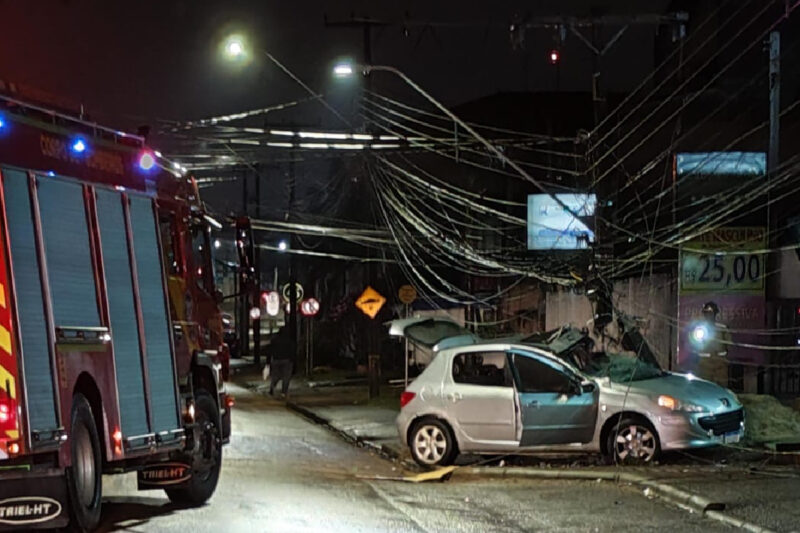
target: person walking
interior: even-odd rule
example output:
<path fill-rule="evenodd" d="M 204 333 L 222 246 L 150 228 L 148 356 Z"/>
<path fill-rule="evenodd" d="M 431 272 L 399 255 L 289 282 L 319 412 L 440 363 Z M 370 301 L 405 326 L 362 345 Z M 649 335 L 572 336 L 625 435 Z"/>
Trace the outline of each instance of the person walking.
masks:
<path fill-rule="evenodd" d="M 290 337 L 288 328 L 284 327 L 274 336 L 270 343 L 269 348 L 271 364 L 270 371 L 270 385 L 269 394 L 272 396 L 279 381 L 282 385 L 282 393 L 284 397 L 288 396 L 289 386 L 293 371 L 294 355 L 292 340 Z"/>

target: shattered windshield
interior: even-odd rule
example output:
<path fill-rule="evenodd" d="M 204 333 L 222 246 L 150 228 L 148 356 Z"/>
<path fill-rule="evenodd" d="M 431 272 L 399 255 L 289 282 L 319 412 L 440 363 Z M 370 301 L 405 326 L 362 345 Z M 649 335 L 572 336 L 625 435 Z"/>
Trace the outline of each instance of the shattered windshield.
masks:
<path fill-rule="evenodd" d="M 608 377 L 614 382 L 626 382 L 650 379 L 664 375 L 652 349 L 637 329 L 630 329 L 623 334 L 621 341 L 621 351 L 593 352 L 594 341 L 587 334 L 576 329 L 567 329 L 541 334 L 536 339 L 532 336 L 525 340 L 539 341 L 562 359 L 584 372 L 595 377 Z"/>
<path fill-rule="evenodd" d="M 591 375 L 598 377 L 608 377 L 613 382 L 623 383 L 651 379 L 663 376 L 665 373 L 658 363 L 652 349 L 638 329 L 630 329 L 623 334 L 621 344 L 624 351 L 618 352 L 607 352 L 598 354 L 584 370 Z"/>
<path fill-rule="evenodd" d="M 637 358 L 634 354 L 628 352 L 624 353 L 610 353 L 600 354 L 583 370 L 594 377 L 608 377 L 612 382 L 623 383 L 651 379 L 662 376 L 664 373 L 662 369 L 656 365 L 650 363 L 642 358 Z"/>

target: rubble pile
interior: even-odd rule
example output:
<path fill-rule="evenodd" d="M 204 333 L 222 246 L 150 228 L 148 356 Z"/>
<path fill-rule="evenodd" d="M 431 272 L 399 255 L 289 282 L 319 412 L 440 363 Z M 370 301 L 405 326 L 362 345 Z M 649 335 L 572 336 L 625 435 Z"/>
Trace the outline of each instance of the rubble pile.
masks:
<path fill-rule="evenodd" d="M 795 440 L 800 442 L 800 413 L 780 403 L 777 398 L 768 395 L 748 394 L 739 394 L 738 397 L 744 406 L 745 410 L 745 441 L 752 443 L 760 443 Z"/>

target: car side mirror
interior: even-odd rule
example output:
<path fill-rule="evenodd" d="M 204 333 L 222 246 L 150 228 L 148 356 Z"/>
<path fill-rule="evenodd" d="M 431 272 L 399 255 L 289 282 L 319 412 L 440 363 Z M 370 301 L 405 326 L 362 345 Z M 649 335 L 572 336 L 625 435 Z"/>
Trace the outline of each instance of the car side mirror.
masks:
<path fill-rule="evenodd" d="M 567 388 L 567 395 L 580 395 L 582 392 L 581 384 L 577 381 L 571 379 Z"/>
<path fill-rule="evenodd" d="M 585 381 L 580 384 L 581 391 L 585 393 L 591 393 L 595 391 L 596 389 L 596 384 L 590 381 Z"/>

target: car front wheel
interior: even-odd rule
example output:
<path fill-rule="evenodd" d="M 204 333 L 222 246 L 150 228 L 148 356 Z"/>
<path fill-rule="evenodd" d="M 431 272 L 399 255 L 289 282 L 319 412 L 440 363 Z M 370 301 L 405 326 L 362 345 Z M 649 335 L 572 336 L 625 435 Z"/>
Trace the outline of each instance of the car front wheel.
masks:
<path fill-rule="evenodd" d="M 641 419 L 633 417 L 625 417 L 608 432 L 607 449 L 609 457 L 614 463 L 633 464 L 650 463 L 660 455 L 660 441 L 657 433 L 650 424 Z"/>
<path fill-rule="evenodd" d="M 451 429 L 447 424 L 440 420 L 432 418 L 426 418 L 415 424 L 410 434 L 409 443 L 412 456 L 417 463 L 424 467 L 444 466 L 452 463 L 457 453 L 456 442 Z"/>

